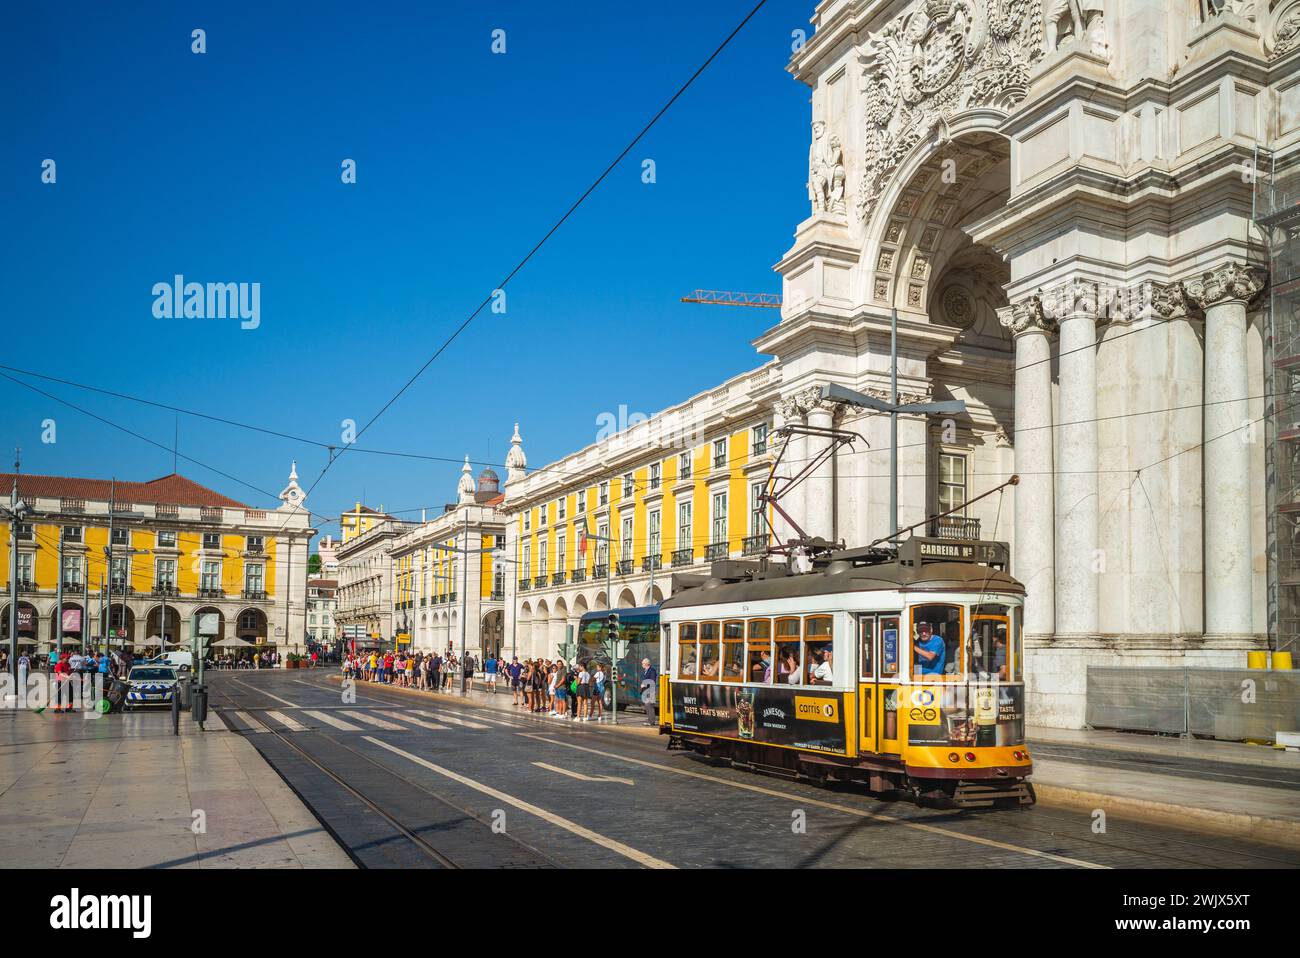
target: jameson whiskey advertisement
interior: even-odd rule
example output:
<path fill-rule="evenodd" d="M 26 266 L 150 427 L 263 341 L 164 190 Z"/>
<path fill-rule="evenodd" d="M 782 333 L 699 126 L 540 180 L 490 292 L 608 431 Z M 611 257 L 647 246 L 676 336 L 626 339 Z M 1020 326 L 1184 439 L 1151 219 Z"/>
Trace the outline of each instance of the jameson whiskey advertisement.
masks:
<path fill-rule="evenodd" d="M 1024 719 L 1023 686 L 964 684 L 916 686 L 901 690 L 900 710 L 908 724 L 908 743 L 915 746 L 981 747 L 1020 745 L 1024 743 Z"/>
<path fill-rule="evenodd" d="M 673 724 L 675 729 L 724 737 L 836 754 L 847 754 L 843 693 L 820 692 L 794 687 L 742 687 L 733 685 L 672 682 Z"/>

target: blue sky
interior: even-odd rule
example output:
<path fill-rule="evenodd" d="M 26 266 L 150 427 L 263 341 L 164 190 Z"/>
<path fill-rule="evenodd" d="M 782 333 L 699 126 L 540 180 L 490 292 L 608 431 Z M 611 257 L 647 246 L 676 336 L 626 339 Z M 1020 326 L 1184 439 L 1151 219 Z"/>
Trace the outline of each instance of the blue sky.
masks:
<path fill-rule="evenodd" d="M 10 11 L 0 46 L 5 147 L 0 153 L 0 267 L 6 302 L 4 364 L 156 400 L 324 442 L 338 441 L 344 418 L 364 425 L 425 361 L 752 7 L 752 3 L 479 2 L 427 4 L 23 4 Z M 517 419 L 531 464 L 540 465 L 595 440 L 600 412 L 658 410 L 763 361 L 748 343 L 775 318 L 772 311 L 680 304 L 678 298 L 695 287 L 779 292 L 772 270 L 806 211 L 808 90 L 785 73 L 793 29 L 807 28 L 811 3 L 772 0 L 508 287 L 507 314 L 483 313 L 371 429 L 358 446 L 500 463 Z M 21 444 L 26 472 L 145 479 L 170 472 L 172 455 L 48 398 L 0 378 L 0 472 Z M 256 488 L 182 460 L 178 471 L 249 504 L 267 505 L 296 457 L 304 487 L 319 476 L 328 455 L 318 447 L 181 416 L 181 451 Z M 438 505 L 453 496 L 457 465 L 348 453 L 333 466 L 310 497 L 312 509 L 333 516 L 359 497 L 393 511 Z M 236 320 L 156 319 L 151 289 L 179 273 L 191 281 L 261 283 L 260 327 L 244 331 Z M 174 414 L 62 385 L 28 380 L 50 393 L 170 447 Z M 193 28 L 207 30 L 207 53 L 190 52 Z M 357 184 L 340 183 L 340 164 L 356 160 Z M 490 52 L 494 28 L 506 30 L 506 54 Z M 57 162 L 57 183 L 40 182 L 44 159 Z M 57 421 L 56 443 L 41 442 L 45 419 Z M 657 183 L 640 180 L 645 158 L 655 161 Z"/>

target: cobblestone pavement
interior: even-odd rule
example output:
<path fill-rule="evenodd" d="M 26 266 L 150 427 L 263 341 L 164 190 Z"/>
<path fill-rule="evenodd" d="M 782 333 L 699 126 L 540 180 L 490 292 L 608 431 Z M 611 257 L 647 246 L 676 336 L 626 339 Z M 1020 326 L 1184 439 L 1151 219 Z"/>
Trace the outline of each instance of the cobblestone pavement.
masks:
<path fill-rule="evenodd" d="M 430 696 L 427 704 L 360 683 L 353 703 L 343 703 L 340 687 L 325 671 L 295 672 L 211 673 L 212 703 L 229 728 L 244 733 L 363 867 L 648 867 L 1283 868 L 1300 866 L 1300 851 L 1110 817 L 1104 834 L 1093 833 L 1093 816 L 1042 807 L 1003 811 L 950 811 L 877 800 L 855 787 L 825 787 L 762 776 L 665 750 L 665 740 L 592 724 L 576 725 L 525 713 L 479 708 Z"/>

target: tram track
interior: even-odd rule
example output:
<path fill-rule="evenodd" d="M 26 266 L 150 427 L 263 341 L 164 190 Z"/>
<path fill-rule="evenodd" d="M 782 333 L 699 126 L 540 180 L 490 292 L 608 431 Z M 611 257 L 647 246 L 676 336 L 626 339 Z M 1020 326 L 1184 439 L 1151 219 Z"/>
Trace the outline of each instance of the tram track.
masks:
<path fill-rule="evenodd" d="M 265 733 L 385 823 L 424 858 L 441 868 L 483 867 L 483 861 L 464 862 L 459 860 L 431 842 L 403 820 L 403 814 L 390 809 L 391 802 L 381 802 L 350 781 L 287 733 L 267 721 L 260 722 L 265 732 L 237 728 L 227 717 L 226 710 L 251 713 L 275 710 L 276 706 L 255 705 L 238 701 L 223 688 L 218 692 L 231 704 L 215 707 L 227 728 L 249 739 L 268 762 L 359 867 L 375 867 L 373 857 L 359 853 L 355 840 L 341 833 L 341 829 L 318 810 L 316 802 L 300 788 L 256 742 L 256 737 Z M 494 852 L 489 863 L 492 867 L 519 868 L 560 868 L 561 864 L 534 847 L 507 832 L 494 833 L 489 822 L 484 821 L 478 814 L 321 730 L 312 730 L 319 739 L 428 798 L 460 817 L 460 822 L 473 821 L 481 827 L 480 837 L 498 844 L 503 838 L 523 854 L 513 859 Z M 264 697 L 268 694 L 231 676 L 230 681 Z M 467 839 L 463 835 L 458 843 L 463 845 Z"/>
<path fill-rule="evenodd" d="M 1025 855 L 1098 867 L 1098 862 L 1077 862 L 1078 857 L 1102 857 L 1118 868 L 1175 867 L 1226 869 L 1234 867 L 1296 867 L 1300 862 L 1275 855 L 1269 845 L 1225 838 L 1221 844 L 1198 840 L 1196 833 L 1173 826 L 1155 826 L 1126 819 L 1115 820 L 1124 833 L 1097 837 L 1090 833 L 1091 819 L 1082 814 L 1075 818 L 1051 813 L 1043 807 L 1013 810 L 969 810 L 957 819 L 938 822 L 924 810 L 900 814 L 890 804 L 868 794 L 804 784 L 798 787 L 817 790 L 805 794 L 789 789 L 756 789 L 798 804 L 824 794 L 846 804 L 844 810 L 908 829 L 919 827 L 968 842 L 987 843 Z M 658 766 L 666 759 L 657 742 L 623 735 L 601 725 L 576 727 L 523 714 L 478 707 L 431 696 L 430 703 L 463 716 L 473 716 L 526 737 L 561 736 L 568 738 L 581 731 L 581 739 L 600 748 L 590 748 L 573 742 L 554 742 L 604 755 L 611 760 Z M 406 704 L 406 698 L 365 689 L 359 697 L 386 708 Z M 732 787 L 748 787 L 740 779 L 694 769 L 689 776 Z M 1037 836 L 1032 845 L 1011 845 L 1017 835 Z M 326 680 L 299 683 L 322 690 L 335 690 Z M 768 776 L 746 773 L 745 779 L 768 780 Z"/>

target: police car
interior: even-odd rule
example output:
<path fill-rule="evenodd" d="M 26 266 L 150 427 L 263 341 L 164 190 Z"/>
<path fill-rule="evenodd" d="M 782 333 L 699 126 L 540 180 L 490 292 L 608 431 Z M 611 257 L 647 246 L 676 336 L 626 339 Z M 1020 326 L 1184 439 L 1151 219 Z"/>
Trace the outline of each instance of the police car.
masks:
<path fill-rule="evenodd" d="M 155 705 L 171 706 L 172 698 L 177 692 L 178 675 L 176 669 L 170 666 L 158 664 L 145 664 L 132 667 L 127 678 L 128 688 L 125 705 L 128 710 L 137 707 Z"/>

